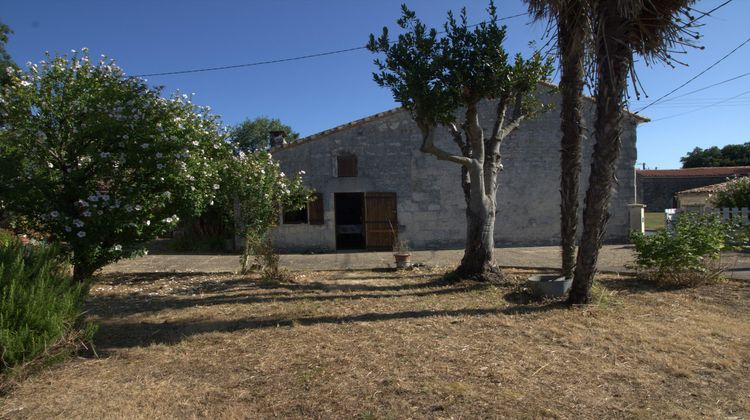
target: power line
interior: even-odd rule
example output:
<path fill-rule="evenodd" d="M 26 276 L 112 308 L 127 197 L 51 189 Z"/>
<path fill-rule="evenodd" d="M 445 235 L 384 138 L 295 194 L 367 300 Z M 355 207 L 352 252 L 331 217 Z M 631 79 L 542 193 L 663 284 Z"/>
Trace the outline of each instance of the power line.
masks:
<path fill-rule="evenodd" d="M 633 113 L 637 114 L 648 108 L 661 101 L 683 87 L 695 80 L 699 77 L 707 72 L 730 56 L 750 41 L 750 37 L 749 37 L 739 45 L 727 54 L 704 70 L 699 73 L 676 88 L 640 109 Z"/>
<path fill-rule="evenodd" d="M 707 12 L 703 12 L 699 11 L 697 12 L 701 13 L 701 16 L 691 21 L 689 24 L 692 24 L 697 21 L 707 16 L 709 16 L 714 12 L 720 9 L 733 1 L 734 0 L 728 0 L 723 3 L 715 7 Z M 692 9 L 696 11 L 698 10 L 694 9 Z"/>
<path fill-rule="evenodd" d="M 366 46 L 355 47 L 318 53 L 280 59 L 261 61 L 249 63 L 202 68 L 142 74 L 135 75 L 132 77 L 149 77 L 184 74 L 225 70 L 273 64 L 307 59 L 333 55 L 354 51 L 366 49 Z M 528 15 L 526 12 L 499 18 L 496 21 L 502 21 Z M 474 27 L 486 22 L 486 21 L 470 25 L 466 27 Z M 443 30 L 437 33 L 444 33 Z"/>
<path fill-rule="evenodd" d="M 750 76 L 750 72 L 742 74 L 710 85 L 688 92 L 662 101 L 662 103 L 673 101 L 680 98 L 714 87 L 745 77 Z M 637 101 L 631 101 L 634 102 L 639 102 Z"/>
<path fill-rule="evenodd" d="M 652 120 L 652 122 L 656 122 L 677 117 L 680 116 L 692 113 L 717 106 L 735 99 L 745 95 L 750 94 L 750 89 L 739 94 L 734 96 L 712 104 L 699 108 L 684 112 L 672 115 L 662 118 Z"/>

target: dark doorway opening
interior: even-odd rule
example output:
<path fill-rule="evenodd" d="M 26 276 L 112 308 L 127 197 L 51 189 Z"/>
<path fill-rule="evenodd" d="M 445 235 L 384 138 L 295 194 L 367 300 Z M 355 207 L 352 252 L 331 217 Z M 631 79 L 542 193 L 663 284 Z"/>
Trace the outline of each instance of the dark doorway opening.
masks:
<path fill-rule="evenodd" d="M 338 250 L 355 249 L 365 249 L 364 216 L 363 211 L 364 197 L 364 193 L 334 193 L 336 237 L 336 246 Z"/>

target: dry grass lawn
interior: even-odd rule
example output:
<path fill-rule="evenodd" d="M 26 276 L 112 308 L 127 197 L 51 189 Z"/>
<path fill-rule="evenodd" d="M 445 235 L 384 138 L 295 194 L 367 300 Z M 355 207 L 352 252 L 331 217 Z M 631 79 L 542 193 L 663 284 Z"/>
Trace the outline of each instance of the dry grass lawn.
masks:
<path fill-rule="evenodd" d="M 472 283 L 445 285 L 439 270 L 399 272 L 345 271 L 297 274 L 293 282 L 275 284 L 229 274 L 117 274 L 101 277 L 89 301 L 89 318 L 101 326 L 97 337 L 98 355 L 81 356 L 32 375 L 0 400 L 0 418 L 213 417 L 240 418 L 292 417 L 297 418 L 614 418 L 670 417 L 750 418 L 750 283 L 735 282 L 682 290 L 658 290 L 629 278 L 602 275 L 598 296 L 605 298 L 596 306 L 568 308 L 554 302 L 530 302 L 519 283 L 529 272 L 513 271 L 507 286 L 483 286 Z"/>

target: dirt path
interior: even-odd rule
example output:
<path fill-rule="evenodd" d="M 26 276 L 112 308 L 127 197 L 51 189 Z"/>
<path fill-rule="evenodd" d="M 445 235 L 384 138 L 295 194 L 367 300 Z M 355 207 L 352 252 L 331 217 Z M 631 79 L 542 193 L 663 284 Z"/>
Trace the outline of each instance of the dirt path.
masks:
<path fill-rule="evenodd" d="M 0 401 L 0 418 L 163 418 L 188 417 L 265 418 L 435 418 L 522 417 L 526 418 L 679 417 L 741 418 L 750 416 L 750 304 L 750 284 L 735 282 L 689 290 L 660 291 L 626 278 L 608 276 L 597 290 L 599 305 L 569 309 L 552 302 L 532 302 L 516 282 L 529 274 L 518 271 L 507 286 L 441 283 L 441 272 L 418 271 L 396 272 L 378 270 L 296 273 L 292 282 L 273 283 L 227 274 L 112 274 L 103 276 L 93 290 L 88 305 L 90 319 L 101 326 L 97 338 L 99 357 L 76 358 L 33 376 Z"/>

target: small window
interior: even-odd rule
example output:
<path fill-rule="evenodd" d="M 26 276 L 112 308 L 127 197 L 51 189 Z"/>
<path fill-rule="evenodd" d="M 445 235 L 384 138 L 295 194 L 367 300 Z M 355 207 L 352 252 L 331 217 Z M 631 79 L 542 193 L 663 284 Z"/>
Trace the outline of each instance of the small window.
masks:
<path fill-rule="evenodd" d="M 306 207 L 297 210 L 285 211 L 283 214 L 283 224 L 304 224 L 308 222 L 308 212 Z"/>
<path fill-rule="evenodd" d="M 283 212 L 282 224 L 301 224 L 322 225 L 324 224 L 324 217 L 323 196 L 319 193 L 314 193 L 313 197 L 306 204 L 306 206 L 300 209 Z"/>
<path fill-rule="evenodd" d="M 337 156 L 337 177 L 357 177 L 358 168 L 357 167 L 357 156 L 350 154 L 345 154 Z"/>

